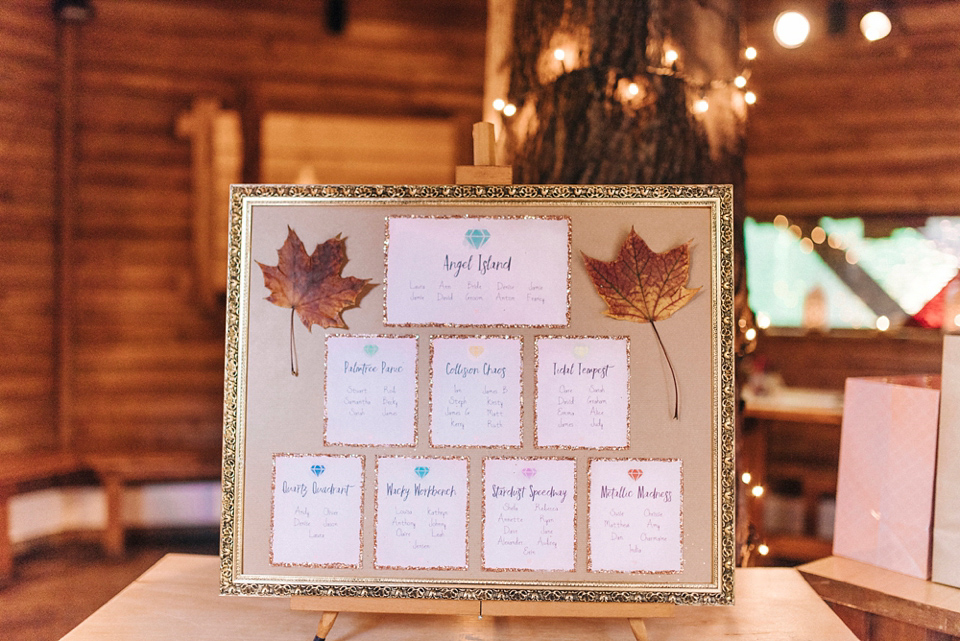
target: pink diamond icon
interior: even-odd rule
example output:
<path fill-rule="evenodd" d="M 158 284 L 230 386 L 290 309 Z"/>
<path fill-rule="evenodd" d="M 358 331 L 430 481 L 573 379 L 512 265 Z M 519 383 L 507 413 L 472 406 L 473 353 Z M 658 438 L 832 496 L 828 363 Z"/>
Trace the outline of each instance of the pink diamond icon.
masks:
<path fill-rule="evenodd" d="M 522 469 L 522 474 L 527 478 L 531 478 L 536 475 L 536 470 L 533 468 L 528 467 Z"/>
<path fill-rule="evenodd" d="M 633 468 L 628 470 L 628 474 L 632 480 L 636 481 L 641 477 L 643 473 L 640 469 Z"/>

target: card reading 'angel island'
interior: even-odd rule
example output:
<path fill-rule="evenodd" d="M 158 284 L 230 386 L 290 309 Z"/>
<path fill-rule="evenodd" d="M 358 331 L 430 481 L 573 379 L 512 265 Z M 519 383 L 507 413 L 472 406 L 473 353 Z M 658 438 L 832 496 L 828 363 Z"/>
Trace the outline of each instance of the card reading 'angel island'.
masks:
<path fill-rule="evenodd" d="M 484 460 L 483 477 L 484 487 L 483 568 L 487 570 L 530 570 L 573 571 L 575 566 L 576 464 L 575 459 L 524 459 L 490 458 Z"/>
<path fill-rule="evenodd" d="M 324 442 L 328 444 L 373 445 L 411 445 L 415 443 L 415 427 L 417 404 L 417 338 L 413 336 L 370 336 L 328 335 L 326 339 L 325 418 Z"/>
<path fill-rule="evenodd" d="M 270 563 L 274 565 L 324 567 L 360 567 L 362 534 L 363 473 L 364 461 L 362 456 L 329 456 L 279 455 L 274 456 Z"/>
<path fill-rule="evenodd" d="M 374 566 L 379 569 L 463 569 L 467 568 L 468 460 L 462 458 L 381 457 L 377 461 Z"/>
<path fill-rule="evenodd" d="M 536 446 L 541 447 L 599 448 L 624 448 L 629 446 L 629 337 L 544 337 L 536 338 L 536 382 L 535 419 Z"/>
<path fill-rule="evenodd" d="M 681 460 L 623 460 L 595 459 L 590 461 L 589 470 L 588 526 L 589 546 L 588 570 L 595 572 L 622 572 L 675 573 L 683 571 L 683 497 L 682 464 Z"/>
<path fill-rule="evenodd" d="M 517 447 L 521 446 L 522 368 L 522 337 L 467 337 L 463 336 L 443 337 L 438 336 L 431 339 L 431 445 L 436 446 L 492 446 Z"/>
<path fill-rule="evenodd" d="M 569 321 L 570 244 L 571 222 L 563 217 L 523 218 L 467 217 L 387 217 L 386 279 L 384 321 L 386 325 L 519 326 L 566 326 Z"/>

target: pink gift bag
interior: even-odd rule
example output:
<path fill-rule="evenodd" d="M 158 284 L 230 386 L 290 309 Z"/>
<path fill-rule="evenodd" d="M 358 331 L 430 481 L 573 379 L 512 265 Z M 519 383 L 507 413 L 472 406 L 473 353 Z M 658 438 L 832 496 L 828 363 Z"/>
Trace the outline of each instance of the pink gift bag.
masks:
<path fill-rule="evenodd" d="M 904 376 L 900 377 L 850 378 L 846 381 L 842 427 L 833 549 L 834 554 L 924 579 L 930 578 L 931 534 L 937 446 L 940 376 Z"/>

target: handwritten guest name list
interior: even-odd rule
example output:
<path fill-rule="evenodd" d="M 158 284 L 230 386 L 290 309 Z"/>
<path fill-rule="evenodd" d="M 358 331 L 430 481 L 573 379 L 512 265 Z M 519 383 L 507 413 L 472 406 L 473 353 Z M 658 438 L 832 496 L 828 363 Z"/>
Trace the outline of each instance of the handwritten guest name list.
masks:
<path fill-rule="evenodd" d="M 682 537 L 682 505 L 683 501 L 682 464 L 680 460 L 623 460 L 596 459 L 589 462 L 589 534 L 590 545 L 589 570 L 596 572 L 639 572 L 662 573 L 680 572 L 683 568 Z"/>
<path fill-rule="evenodd" d="M 565 218 L 501 218 L 491 217 L 463 218 L 387 217 L 385 325 L 431 324 L 436 325 L 563 326 L 568 324 L 570 263 L 570 220 Z"/>
<path fill-rule="evenodd" d="M 540 447 L 566 447 L 589 448 L 628 447 L 629 339 L 625 337 L 594 338 L 540 337 L 536 341 L 537 360 L 536 373 L 536 444 Z"/>
<path fill-rule="evenodd" d="M 572 459 L 491 459 L 484 460 L 484 495 L 483 568 L 491 570 L 540 570 L 573 571 L 575 562 L 575 512 L 576 462 Z"/>
<path fill-rule="evenodd" d="M 468 461 L 464 458 L 381 457 L 377 459 L 377 480 L 374 565 L 378 568 L 445 569 L 465 569 L 467 565 L 466 538 L 468 495 Z"/>
<path fill-rule="evenodd" d="M 434 337 L 431 342 L 431 444 L 435 446 L 521 446 L 521 385 L 522 339 L 517 337 Z"/>
<path fill-rule="evenodd" d="M 334 567 L 360 567 L 363 482 L 363 456 L 315 456 L 275 455 L 274 460 L 274 481 L 272 511 L 271 563 L 275 565 L 292 565 Z"/>
<path fill-rule="evenodd" d="M 417 338 L 412 336 L 372 336 L 328 335 L 326 341 L 326 364 L 325 401 L 326 421 L 324 438 L 326 443 L 360 445 L 410 445 L 414 443 L 417 389 Z"/>

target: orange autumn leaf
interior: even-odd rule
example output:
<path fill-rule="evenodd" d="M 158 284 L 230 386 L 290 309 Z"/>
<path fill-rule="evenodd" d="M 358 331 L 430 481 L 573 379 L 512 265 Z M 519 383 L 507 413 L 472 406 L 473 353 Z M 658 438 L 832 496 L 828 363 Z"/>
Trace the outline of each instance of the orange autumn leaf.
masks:
<path fill-rule="evenodd" d="M 344 310 L 356 306 L 360 296 L 370 280 L 351 277 L 341 277 L 341 272 L 346 261 L 344 241 L 339 235 L 317 245 L 312 255 L 308 255 L 303 244 L 294 230 L 288 226 L 288 235 L 278 254 L 278 264 L 272 267 L 256 261 L 263 273 L 265 285 L 271 293 L 266 300 L 278 306 L 291 309 L 291 370 L 294 375 L 298 374 L 293 328 L 294 315 L 298 316 L 305 327 L 311 332 L 313 324 L 326 328 L 347 328 L 341 316 Z"/>
<path fill-rule="evenodd" d="M 587 271 L 600 296 L 607 303 L 606 315 L 616 319 L 650 324 L 666 359 L 673 380 L 675 400 L 674 409 L 674 419 L 679 417 L 679 387 L 674 369 L 656 326 L 656 321 L 666 320 L 690 301 L 701 290 L 686 287 L 689 277 L 691 241 L 661 253 L 653 252 L 632 227 L 615 260 L 606 262 L 592 258 L 581 252 Z"/>
<path fill-rule="evenodd" d="M 701 288 L 690 289 L 686 287 L 689 277 L 690 241 L 662 253 L 653 252 L 642 238 L 632 228 L 616 259 L 611 262 L 603 262 L 583 254 L 583 259 L 589 274 L 599 294 L 608 305 L 605 314 L 613 318 L 638 322 L 664 321 L 689 302 Z"/>

